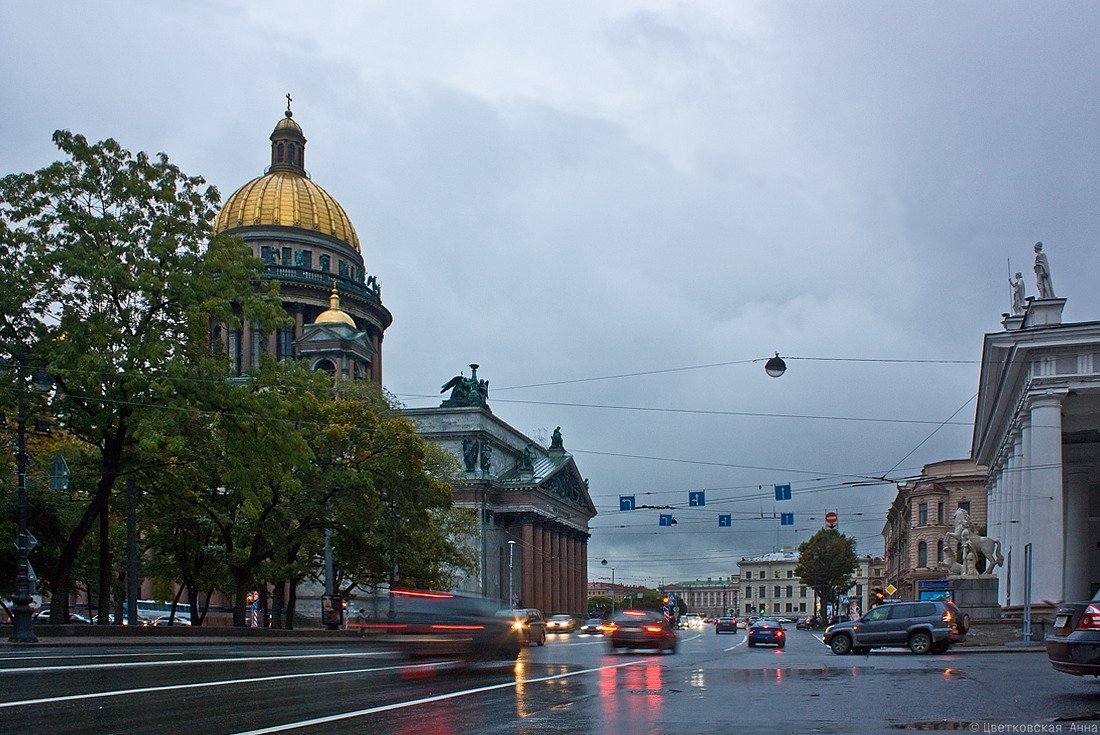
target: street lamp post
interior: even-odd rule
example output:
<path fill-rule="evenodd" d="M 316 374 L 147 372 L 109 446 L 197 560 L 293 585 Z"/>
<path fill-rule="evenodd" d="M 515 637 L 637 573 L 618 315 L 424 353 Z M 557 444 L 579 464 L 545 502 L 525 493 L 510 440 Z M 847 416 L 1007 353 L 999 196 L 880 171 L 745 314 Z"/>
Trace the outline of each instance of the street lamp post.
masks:
<path fill-rule="evenodd" d="M 615 598 L 616 594 L 615 585 L 615 568 L 611 566 L 611 588 L 610 592 L 611 604 L 611 615 L 614 616 L 615 610 Z M 608 560 L 604 559 L 600 562 L 604 566 L 608 566 Z"/>
<path fill-rule="evenodd" d="M 17 566 L 16 592 L 13 598 L 13 628 L 9 641 L 15 643 L 35 643 L 39 639 L 34 635 L 31 604 L 34 588 L 29 556 L 34 544 L 27 527 L 27 505 L 26 480 L 28 459 L 26 449 L 26 424 L 25 377 L 23 361 L 15 360 L 14 364 L 16 375 L 18 401 L 17 420 Z M 33 379 L 36 388 L 41 387 L 44 392 L 53 382 L 45 372 L 36 372 Z"/>
<path fill-rule="evenodd" d="M 515 607 L 515 602 L 513 594 L 513 564 L 515 540 L 508 540 L 509 552 L 509 561 L 508 584 L 508 603 L 509 607 Z"/>

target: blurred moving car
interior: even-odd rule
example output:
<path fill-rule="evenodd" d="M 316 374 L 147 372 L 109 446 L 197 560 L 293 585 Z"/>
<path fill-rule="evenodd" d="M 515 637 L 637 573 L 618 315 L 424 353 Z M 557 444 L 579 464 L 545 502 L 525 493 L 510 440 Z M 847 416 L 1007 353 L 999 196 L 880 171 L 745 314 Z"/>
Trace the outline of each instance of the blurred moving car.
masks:
<path fill-rule="evenodd" d="M 801 630 L 808 630 L 812 628 L 812 621 L 810 617 L 802 617 L 797 620 L 796 625 L 796 629 Z"/>
<path fill-rule="evenodd" d="M 699 614 L 689 613 L 683 616 L 680 621 L 680 627 L 683 629 L 702 629 L 705 624 L 702 617 Z"/>
<path fill-rule="evenodd" d="M 496 601 L 484 598 L 454 593 L 414 590 L 394 590 L 391 595 L 392 615 L 388 612 L 383 622 L 360 624 L 356 626 L 365 635 L 375 636 L 389 643 L 410 657 L 437 656 L 454 656 L 466 661 L 514 661 L 519 655 L 521 638 L 508 620 L 496 615 Z"/>
<path fill-rule="evenodd" d="M 1053 630 L 1043 641 L 1050 663 L 1056 671 L 1078 676 L 1100 676 L 1100 589 L 1089 601 L 1062 603 L 1055 611 Z"/>
<path fill-rule="evenodd" d="M 775 645 L 780 648 L 785 648 L 785 630 L 780 622 L 766 619 L 755 622 L 747 630 L 747 646 L 753 647 L 759 644 Z"/>
<path fill-rule="evenodd" d="M 545 646 L 547 631 L 546 622 L 542 614 L 538 609 L 530 608 L 511 609 L 499 610 L 496 614 L 500 618 L 510 620 L 510 624 L 513 629 L 517 633 L 522 644 L 527 645 L 533 643 L 538 646 Z"/>
<path fill-rule="evenodd" d="M 570 614 L 554 614 L 546 622 L 546 628 L 547 632 L 573 632 L 576 628 L 577 622 Z"/>
<path fill-rule="evenodd" d="M 876 606 L 855 621 L 842 621 L 826 628 L 822 640 L 836 655 L 844 655 L 850 652 L 864 653 L 875 647 L 908 647 L 914 654 L 945 653 L 952 643 L 965 641 L 969 620 L 953 603 L 941 600 L 887 602 Z"/>
<path fill-rule="evenodd" d="M 678 646 L 678 636 L 673 626 L 662 613 L 644 610 L 627 609 L 618 612 L 604 628 L 609 641 L 610 649 L 614 652 L 621 648 L 640 649 L 655 649 L 675 654 Z"/>
<path fill-rule="evenodd" d="M 736 634 L 738 629 L 736 618 L 727 616 L 719 617 L 715 623 L 715 633 L 718 634 L 725 632 L 731 632 Z"/>
<path fill-rule="evenodd" d="M 588 634 L 602 634 L 604 622 L 603 618 L 593 617 L 587 620 L 580 628 L 580 632 Z"/>

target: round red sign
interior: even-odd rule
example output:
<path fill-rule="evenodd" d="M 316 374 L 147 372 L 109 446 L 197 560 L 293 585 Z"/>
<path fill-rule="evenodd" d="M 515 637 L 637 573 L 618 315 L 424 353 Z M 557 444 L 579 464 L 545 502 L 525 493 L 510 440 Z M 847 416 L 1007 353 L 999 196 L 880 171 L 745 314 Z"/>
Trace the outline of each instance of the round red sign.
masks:
<path fill-rule="evenodd" d="M 833 511 L 828 511 L 825 516 L 826 523 L 832 526 L 835 526 L 838 520 L 838 516 L 837 513 Z"/>

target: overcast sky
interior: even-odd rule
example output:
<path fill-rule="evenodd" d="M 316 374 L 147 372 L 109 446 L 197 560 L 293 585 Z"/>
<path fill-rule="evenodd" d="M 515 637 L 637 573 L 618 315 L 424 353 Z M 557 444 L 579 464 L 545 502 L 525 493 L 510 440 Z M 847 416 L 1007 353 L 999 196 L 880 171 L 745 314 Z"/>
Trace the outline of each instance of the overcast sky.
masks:
<path fill-rule="evenodd" d="M 1032 245 L 1043 240 L 1066 321 L 1100 320 L 1098 186 L 1100 175 L 1100 4 L 1093 2 L 574 2 L 299 2 L 231 0 L 158 3 L 139 1 L 4 3 L 0 8 L 1 174 L 35 170 L 58 158 L 49 136 L 60 127 L 148 152 L 164 152 L 187 173 L 202 175 L 226 197 L 269 164 L 269 135 L 290 94 L 307 139 L 312 178 L 343 204 L 360 236 L 368 272 L 377 276 L 395 320 L 384 341 L 384 384 L 410 407 L 438 405 L 440 385 L 477 362 L 496 416 L 537 438 L 559 426 L 598 507 L 589 546 L 590 576 L 648 585 L 736 573 L 738 558 L 804 542 L 834 509 L 863 554 L 881 554 L 884 514 L 897 490 L 893 484 L 850 486 L 866 477 L 911 478 L 928 462 L 969 457 L 983 333 L 998 331 L 1010 306 L 1009 269 L 1024 271 L 1028 295 L 1036 295 Z M 677 505 L 675 528 L 658 528 L 658 510 L 618 511 L 620 494 L 635 494 L 639 504 Z M 787 359 L 787 375 L 769 379 L 762 362 L 777 351 Z M 775 503 L 773 484 L 792 483 L 794 500 Z M 706 508 L 686 508 L 694 490 L 706 490 Z M 794 527 L 779 527 L 779 512 L 794 512 Z M 719 513 L 733 513 L 733 528 L 717 527 Z"/>

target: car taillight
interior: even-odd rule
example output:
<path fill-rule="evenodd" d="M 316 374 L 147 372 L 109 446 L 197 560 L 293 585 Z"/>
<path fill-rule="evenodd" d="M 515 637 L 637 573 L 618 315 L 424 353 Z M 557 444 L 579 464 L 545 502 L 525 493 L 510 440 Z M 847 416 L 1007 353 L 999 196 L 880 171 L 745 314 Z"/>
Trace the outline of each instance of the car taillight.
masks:
<path fill-rule="evenodd" d="M 1076 630 L 1095 630 L 1100 629 L 1100 607 L 1090 604 L 1082 614 L 1076 626 Z"/>
<path fill-rule="evenodd" d="M 517 621 L 512 624 L 513 629 L 518 630 L 522 630 L 525 626 L 524 622 L 522 621 Z"/>
<path fill-rule="evenodd" d="M 662 632 L 662 628 L 659 626 L 646 626 L 645 629 L 647 632 L 656 634 Z"/>
<path fill-rule="evenodd" d="M 780 630 L 781 631 L 777 631 L 776 635 L 781 638 L 784 634 L 784 632 Z"/>
<path fill-rule="evenodd" d="M 942 617 L 942 621 L 946 623 L 951 623 L 953 619 L 953 615 L 950 610 L 946 610 Z"/>
<path fill-rule="evenodd" d="M 615 624 L 608 624 L 600 627 L 605 632 L 614 632 L 619 627 Z"/>

